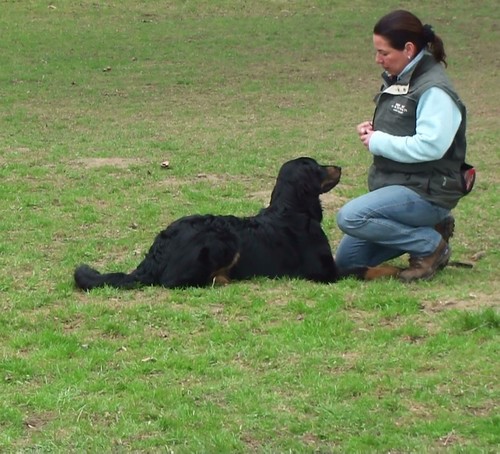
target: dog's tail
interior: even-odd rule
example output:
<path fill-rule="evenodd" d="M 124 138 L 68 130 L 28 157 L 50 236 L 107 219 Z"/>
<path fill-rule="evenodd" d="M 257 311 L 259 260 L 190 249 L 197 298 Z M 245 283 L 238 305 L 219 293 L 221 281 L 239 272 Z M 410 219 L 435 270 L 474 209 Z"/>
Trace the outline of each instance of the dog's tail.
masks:
<path fill-rule="evenodd" d="M 120 272 L 108 273 L 103 274 L 87 265 L 81 265 L 75 269 L 74 276 L 75 282 L 77 287 L 83 290 L 90 290 L 98 287 L 111 286 L 111 287 L 128 289 L 136 287 L 140 282 L 135 275 L 135 273 L 128 274 Z"/>

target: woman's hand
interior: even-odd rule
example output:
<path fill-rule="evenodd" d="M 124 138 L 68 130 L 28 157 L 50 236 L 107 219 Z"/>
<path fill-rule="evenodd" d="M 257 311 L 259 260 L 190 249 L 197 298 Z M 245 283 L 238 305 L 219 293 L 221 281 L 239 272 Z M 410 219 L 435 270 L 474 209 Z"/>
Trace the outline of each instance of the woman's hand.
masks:
<path fill-rule="evenodd" d="M 374 132 L 372 122 L 368 121 L 359 124 L 356 129 L 361 141 L 364 145 L 367 149 L 368 147 L 371 136 Z"/>

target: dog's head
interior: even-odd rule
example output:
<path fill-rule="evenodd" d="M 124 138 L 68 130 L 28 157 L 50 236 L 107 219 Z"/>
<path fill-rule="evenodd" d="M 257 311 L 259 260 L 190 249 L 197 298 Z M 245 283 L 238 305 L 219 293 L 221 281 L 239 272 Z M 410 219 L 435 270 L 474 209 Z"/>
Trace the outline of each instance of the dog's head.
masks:
<path fill-rule="evenodd" d="M 333 165 L 320 165 L 315 159 L 308 157 L 301 157 L 287 162 L 283 164 L 278 175 L 278 182 L 289 182 L 297 188 L 301 188 L 307 195 L 316 196 L 329 191 L 335 187 L 339 182 L 341 177 L 341 167 Z"/>
<path fill-rule="evenodd" d="M 341 167 L 330 165 L 321 165 L 313 159 L 308 157 L 301 157 L 296 159 L 289 161 L 282 165 L 277 178 L 276 184 L 271 196 L 271 202 L 270 207 L 275 210 L 287 209 L 290 214 L 290 209 L 298 213 L 306 213 L 312 218 L 316 219 L 321 222 L 322 216 L 322 210 L 319 198 L 320 195 L 329 191 L 339 183 L 341 175 Z"/>

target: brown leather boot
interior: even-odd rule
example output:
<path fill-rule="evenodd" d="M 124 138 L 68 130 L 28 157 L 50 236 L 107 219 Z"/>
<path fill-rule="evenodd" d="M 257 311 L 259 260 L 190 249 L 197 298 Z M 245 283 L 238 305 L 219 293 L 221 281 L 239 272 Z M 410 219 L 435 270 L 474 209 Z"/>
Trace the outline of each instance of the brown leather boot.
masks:
<path fill-rule="evenodd" d="M 451 248 L 443 238 L 433 254 L 423 257 L 414 257 L 410 256 L 410 267 L 402 271 L 399 275 L 399 279 L 404 282 L 409 282 L 420 279 L 425 280 L 430 280 L 435 274 L 438 269 L 444 268 L 448 262 L 451 255 Z"/>
<path fill-rule="evenodd" d="M 451 214 L 444 219 L 440 222 L 434 226 L 434 229 L 440 233 L 445 241 L 449 244 L 449 239 L 454 236 L 455 220 L 454 218 Z"/>
<path fill-rule="evenodd" d="M 450 238 L 454 236 L 455 220 L 451 214 L 434 226 L 435 230 L 440 233 L 446 243 L 449 243 Z M 440 270 L 445 268 L 448 264 L 448 260 L 444 261 L 438 268 Z"/>

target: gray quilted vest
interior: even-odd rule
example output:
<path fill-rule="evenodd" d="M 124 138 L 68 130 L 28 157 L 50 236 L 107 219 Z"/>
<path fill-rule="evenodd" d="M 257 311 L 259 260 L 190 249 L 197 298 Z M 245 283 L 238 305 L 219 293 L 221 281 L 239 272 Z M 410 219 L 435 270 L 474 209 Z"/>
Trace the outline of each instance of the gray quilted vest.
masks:
<path fill-rule="evenodd" d="M 379 156 L 375 156 L 369 171 L 368 181 L 369 189 L 373 190 L 390 185 L 401 185 L 409 187 L 431 202 L 449 209 L 453 208 L 465 194 L 460 169 L 465 164 L 466 148 L 466 108 L 453 88 L 442 65 L 429 54 L 425 54 L 412 71 L 404 75 L 400 81 L 393 85 L 385 78 L 381 91 L 375 98 L 376 106 L 373 122 L 374 129 L 398 136 L 413 136 L 416 131 L 416 115 L 417 105 L 423 92 L 432 87 L 439 87 L 449 94 L 461 111 L 462 121 L 450 147 L 441 159 L 422 163 L 401 163 Z"/>

